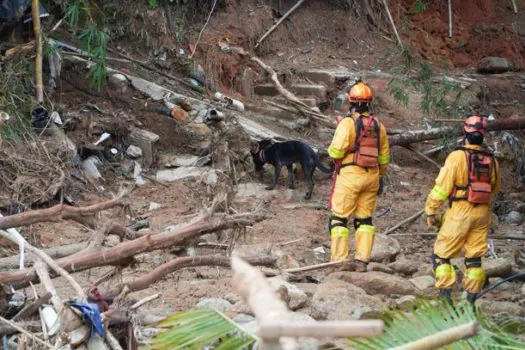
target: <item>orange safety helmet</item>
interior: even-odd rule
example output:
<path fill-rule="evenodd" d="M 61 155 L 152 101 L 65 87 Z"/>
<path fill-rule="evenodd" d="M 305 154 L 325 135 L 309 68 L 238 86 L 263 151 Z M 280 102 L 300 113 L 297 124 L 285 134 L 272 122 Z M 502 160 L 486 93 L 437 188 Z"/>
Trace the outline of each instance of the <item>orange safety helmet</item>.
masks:
<path fill-rule="evenodd" d="M 372 91 L 369 86 L 365 85 L 360 78 L 352 87 L 348 95 L 348 100 L 352 103 L 360 103 L 364 102 L 367 103 L 371 102 L 373 98 L 373 94 Z"/>
<path fill-rule="evenodd" d="M 478 132 L 482 135 L 484 135 L 487 127 L 487 118 L 483 116 L 475 114 L 471 115 L 468 115 L 464 121 L 463 127 L 463 131 L 466 133 L 471 133 Z"/>

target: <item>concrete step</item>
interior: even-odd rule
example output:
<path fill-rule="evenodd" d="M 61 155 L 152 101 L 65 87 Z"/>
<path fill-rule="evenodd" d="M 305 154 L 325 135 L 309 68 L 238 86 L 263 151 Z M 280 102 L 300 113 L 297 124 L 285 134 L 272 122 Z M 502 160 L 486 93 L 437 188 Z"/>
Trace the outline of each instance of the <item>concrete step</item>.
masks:
<path fill-rule="evenodd" d="M 326 86 L 322 85 L 298 84 L 294 84 L 289 87 L 290 91 L 299 96 L 307 96 L 317 98 L 322 100 L 326 99 L 326 95 L 327 91 Z M 254 94 L 261 96 L 275 96 L 279 95 L 279 93 L 273 84 L 261 84 L 254 87 Z"/>

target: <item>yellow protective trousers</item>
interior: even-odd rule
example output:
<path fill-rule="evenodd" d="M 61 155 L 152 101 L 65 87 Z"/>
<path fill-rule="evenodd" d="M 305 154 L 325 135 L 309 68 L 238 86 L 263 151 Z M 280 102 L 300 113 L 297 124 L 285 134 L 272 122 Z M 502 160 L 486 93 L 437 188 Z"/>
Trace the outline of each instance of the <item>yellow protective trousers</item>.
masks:
<path fill-rule="evenodd" d="M 491 218 L 488 205 L 474 205 L 464 200 L 452 202 L 452 206 L 447 209 L 443 218 L 443 222 L 434 245 L 434 254 L 439 258 L 446 260 L 457 257 L 463 248 L 465 251 L 465 259 L 466 269 L 463 279 L 463 288 L 470 293 L 479 293 L 485 284 L 486 276 L 481 264 L 481 257 L 487 253 L 487 236 Z M 452 288 L 456 280 L 455 270 L 450 263 L 446 261 L 435 268 L 436 288 L 445 289 Z"/>
<path fill-rule="evenodd" d="M 356 246 L 355 259 L 368 263 L 370 260 L 375 237 L 375 229 L 371 222 L 373 213 L 376 206 L 377 194 L 379 187 L 379 168 L 370 168 L 366 169 L 358 166 L 347 166 L 341 168 L 339 173 L 335 178 L 330 200 L 332 215 L 330 223 L 331 249 L 331 261 L 333 262 L 347 259 L 349 254 L 349 230 L 347 226 L 347 222 L 349 217 L 354 214 L 356 225 Z"/>

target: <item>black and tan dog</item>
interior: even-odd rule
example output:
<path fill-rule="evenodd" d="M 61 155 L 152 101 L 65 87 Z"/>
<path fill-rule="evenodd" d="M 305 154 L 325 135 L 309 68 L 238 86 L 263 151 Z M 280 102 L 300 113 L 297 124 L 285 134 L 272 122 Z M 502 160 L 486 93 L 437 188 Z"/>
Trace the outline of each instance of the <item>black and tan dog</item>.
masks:
<path fill-rule="evenodd" d="M 332 173 L 334 169 L 326 167 L 320 163 L 318 156 L 312 148 L 303 142 L 297 141 L 290 141 L 279 143 L 275 143 L 270 140 L 263 140 L 252 145 L 251 150 L 252 159 L 255 165 L 255 170 L 258 172 L 262 171 L 264 164 L 269 163 L 275 167 L 273 183 L 265 188 L 270 191 L 275 188 L 279 178 L 282 166 L 286 166 L 288 171 L 288 185 L 290 189 L 295 189 L 293 166 L 294 163 L 299 163 L 303 170 L 305 177 L 308 182 L 308 190 L 304 198 L 310 200 L 314 188 L 313 175 L 316 167 L 325 173 Z"/>

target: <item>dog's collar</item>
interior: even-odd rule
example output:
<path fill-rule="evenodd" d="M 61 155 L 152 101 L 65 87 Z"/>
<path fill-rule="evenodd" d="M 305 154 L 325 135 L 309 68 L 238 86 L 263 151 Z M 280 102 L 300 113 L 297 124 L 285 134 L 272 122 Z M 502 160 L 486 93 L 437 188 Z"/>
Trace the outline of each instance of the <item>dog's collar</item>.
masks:
<path fill-rule="evenodd" d="M 264 149 L 261 149 L 259 152 L 259 157 L 261 161 L 261 162 L 265 163 L 266 161 L 264 151 Z"/>

